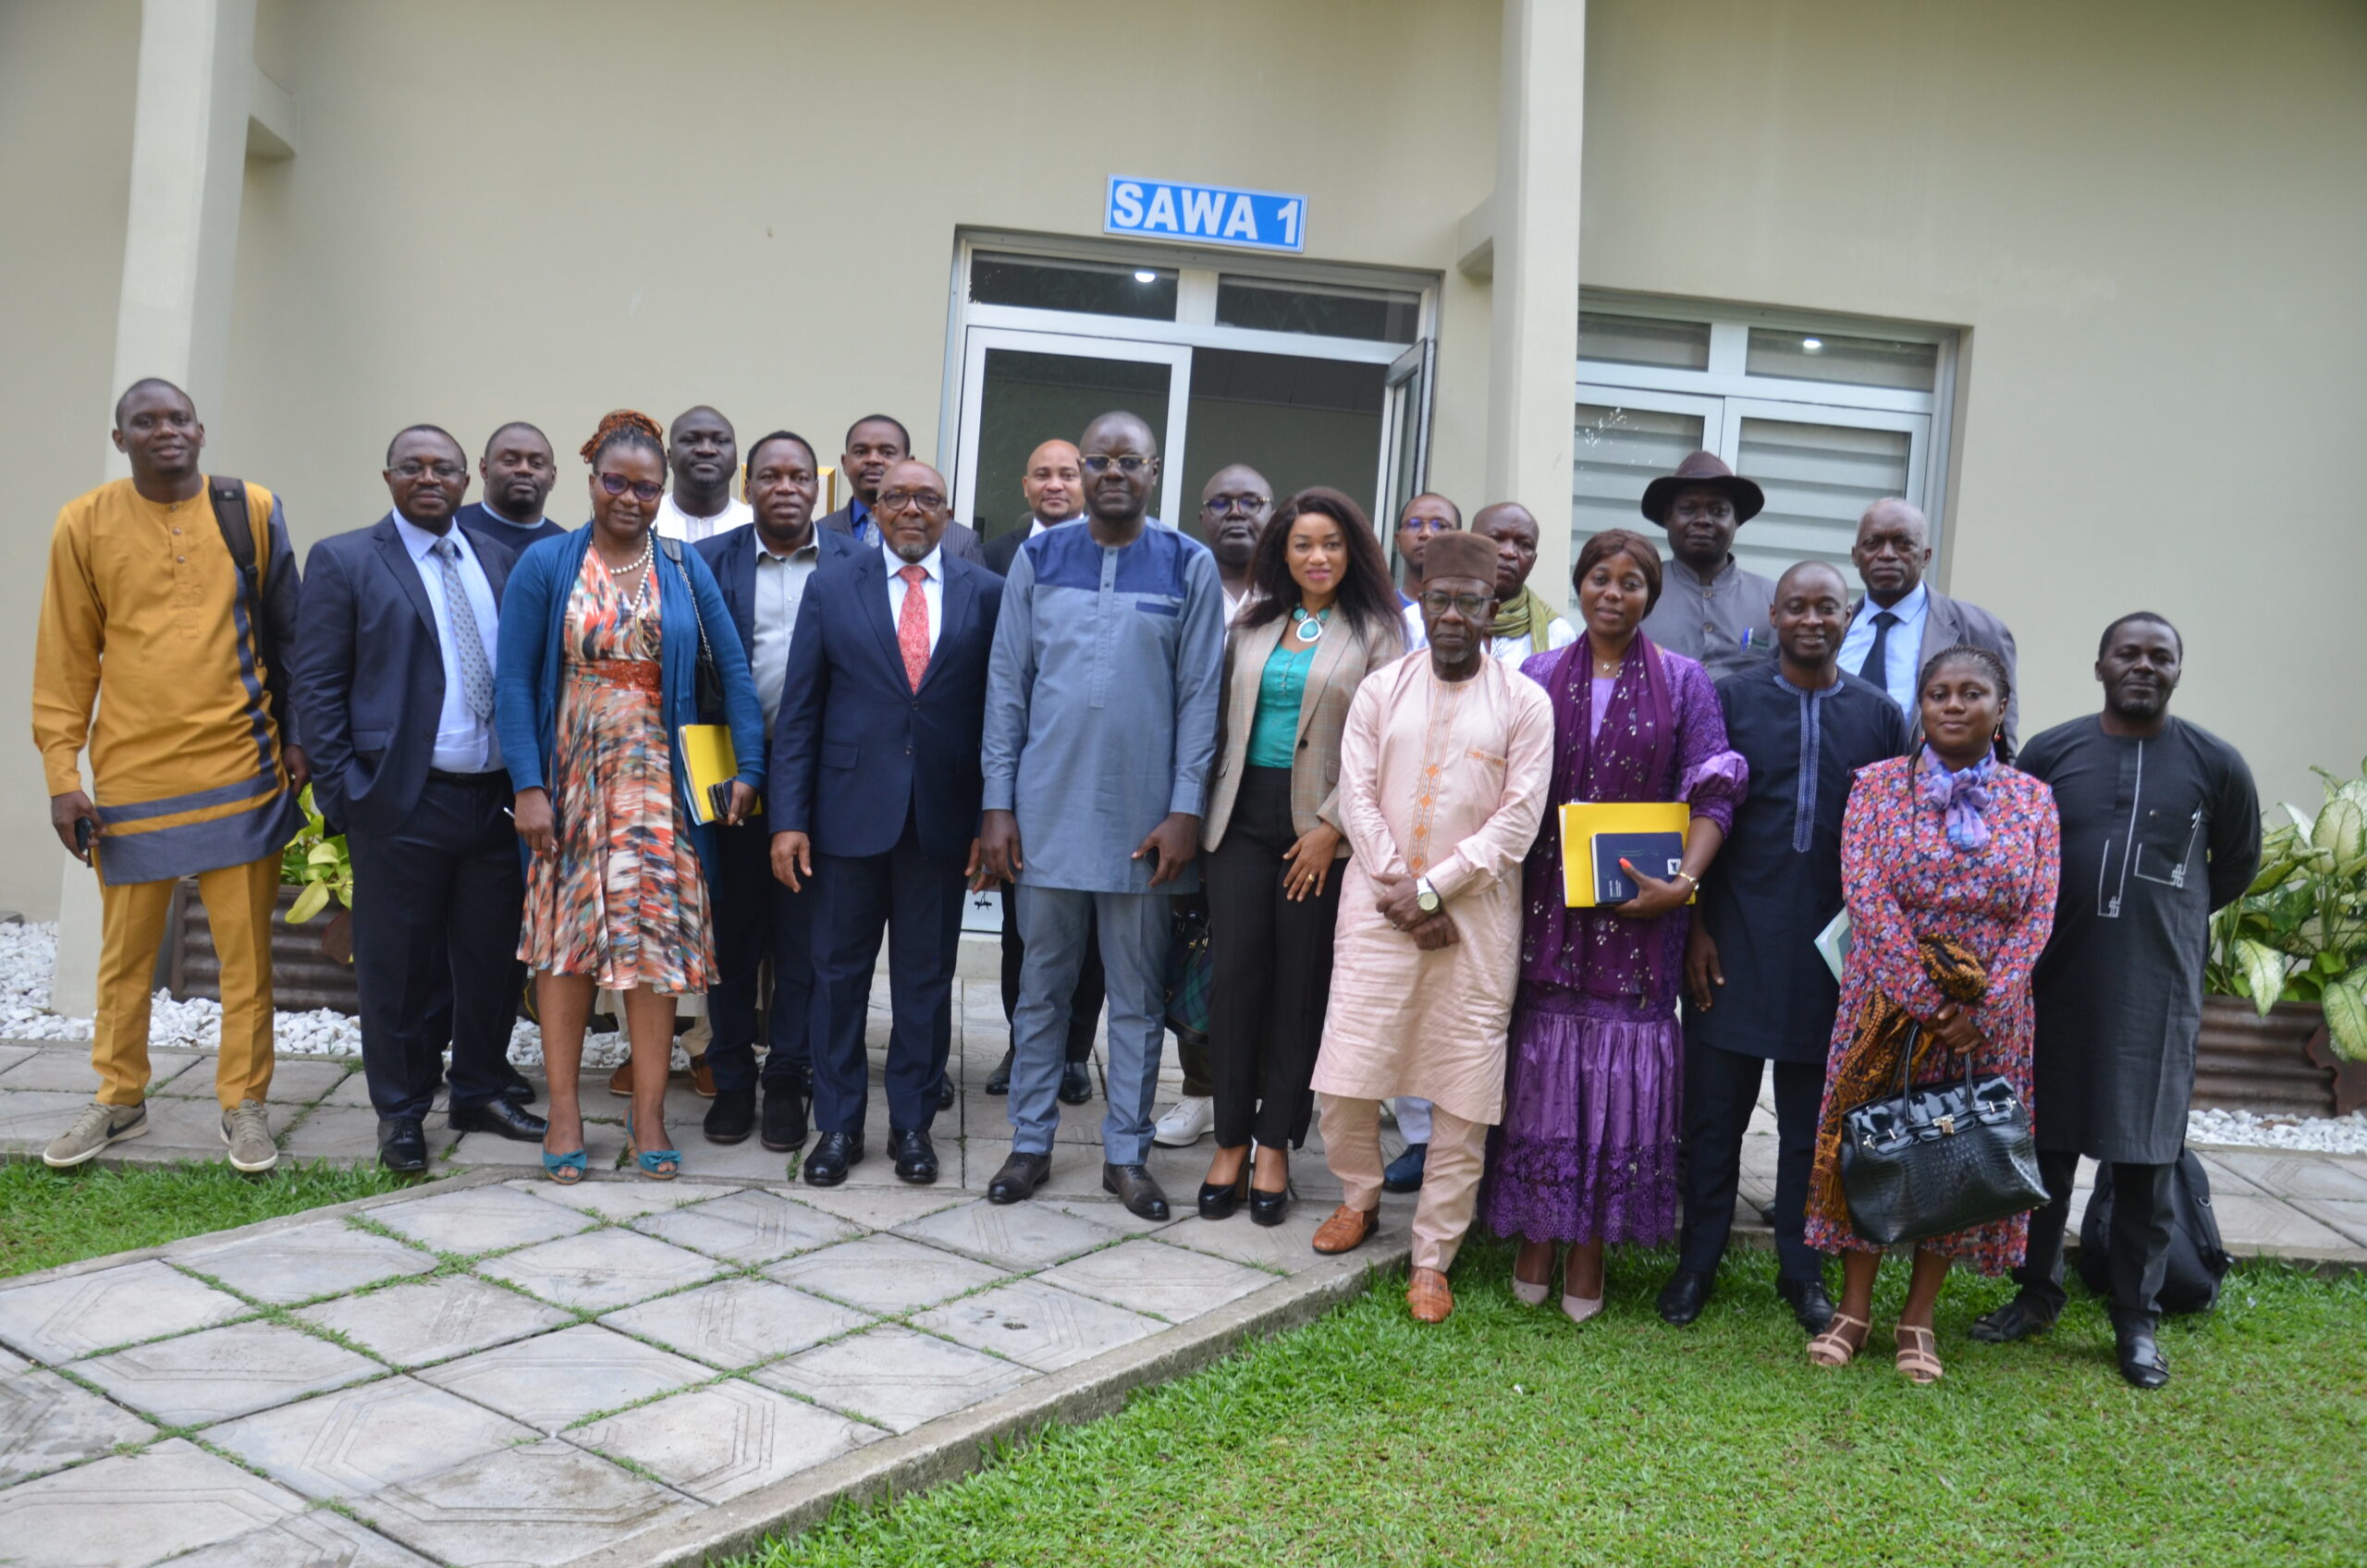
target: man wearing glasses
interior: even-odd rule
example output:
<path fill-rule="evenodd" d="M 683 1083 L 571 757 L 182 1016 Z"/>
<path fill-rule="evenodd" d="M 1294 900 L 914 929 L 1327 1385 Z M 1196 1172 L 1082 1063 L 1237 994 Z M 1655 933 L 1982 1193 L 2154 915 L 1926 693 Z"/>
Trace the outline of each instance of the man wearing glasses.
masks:
<path fill-rule="evenodd" d="M 1409 651 L 1427 646 L 1427 631 L 1417 602 L 1422 590 L 1427 543 L 1440 533 L 1463 530 L 1461 511 L 1451 499 L 1434 493 L 1426 493 L 1411 498 L 1401 511 L 1394 531 L 1394 546 L 1401 564 L 1402 583 L 1401 597 Z"/>
<path fill-rule="evenodd" d="M 1165 1219 L 1169 1202 L 1146 1166 L 1163 1032 L 1163 977 L 1171 937 L 1171 894 L 1194 890 L 1199 819 L 1215 744 L 1224 632 L 1221 584 L 1208 551 L 1182 532 L 1147 526 L 1147 504 L 1161 472 L 1155 436 L 1138 415 L 1115 411 L 1095 420 L 1080 443 L 1088 511 L 1084 526 L 1054 529 L 1027 542 L 1012 566 L 990 664 L 984 739 L 983 858 L 992 875 L 1014 880 L 1026 959 L 1013 1036 L 1011 1155 L 988 1185 L 988 1201 L 1009 1205 L 1031 1196 L 1049 1174 L 1068 1013 L 1088 925 L 1099 938 L 1110 1008 L 1102 1186 L 1139 1218 Z"/>

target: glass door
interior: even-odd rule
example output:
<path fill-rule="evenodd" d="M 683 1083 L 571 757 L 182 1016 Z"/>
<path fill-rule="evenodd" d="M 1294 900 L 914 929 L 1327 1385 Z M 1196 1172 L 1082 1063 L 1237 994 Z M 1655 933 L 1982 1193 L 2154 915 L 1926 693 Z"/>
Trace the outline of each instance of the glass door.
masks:
<path fill-rule="evenodd" d="M 1384 380 L 1383 446 L 1372 522 L 1386 543 L 1392 539 L 1394 522 L 1406 503 L 1428 488 L 1427 464 L 1431 422 L 1431 394 L 1436 348 L 1435 338 L 1424 338 L 1410 348 L 1388 367 Z"/>
<path fill-rule="evenodd" d="M 1029 455 L 1046 439 L 1077 440 L 1091 419 L 1116 409 L 1134 412 L 1158 435 L 1164 460 L 1161 490 L 1153 499 L 1154 515 L 1175 525 L 1192 521 L 1182 480 L 1184 412 L 1189 402 L 1192 350 L 1184 346 L 973 325 L 965 335 L 959 447 L 954 481 L 956 516 L 972 521 L 983 536 L 993 537 L 1023 525 L 1029 516 L 1020 483 Z"/>

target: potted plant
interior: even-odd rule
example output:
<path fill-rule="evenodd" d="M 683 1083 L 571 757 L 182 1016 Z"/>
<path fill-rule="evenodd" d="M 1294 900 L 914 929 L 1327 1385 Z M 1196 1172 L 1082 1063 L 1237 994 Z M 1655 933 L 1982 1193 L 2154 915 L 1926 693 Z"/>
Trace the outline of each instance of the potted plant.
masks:
<path fill-rule="evenodd" d="M 275 1007 L 283 1011 L 327 1008 L 350 1013 L 358 1011 L 358 992 L 351 969 L 350 924 L 352 872 L 344 837 L 329 833 L 308 786 L 300 797 L 305 823 L 283 852 L 282 879 L 272 930 Z M 184 878 L 175 888 L 156 983 L 178 999 L 196 996 L 219 1000 L 219 966 L 194 878 Z M 310 924 L 334 900 L 337 913 L 319 928 Z"/>
<path fill-rule="evenodd" d="M 2287 804 L 2265 813 L 2261 867 L 2247 892 L 2214 917 L 2194 1101 L 2200 1107 L 2318 1116 L 2345 1114 L 2367 1102 L 2367 777 L 2340 779 L 2320 769 L 2326 798 L 2314 816 Z"/>

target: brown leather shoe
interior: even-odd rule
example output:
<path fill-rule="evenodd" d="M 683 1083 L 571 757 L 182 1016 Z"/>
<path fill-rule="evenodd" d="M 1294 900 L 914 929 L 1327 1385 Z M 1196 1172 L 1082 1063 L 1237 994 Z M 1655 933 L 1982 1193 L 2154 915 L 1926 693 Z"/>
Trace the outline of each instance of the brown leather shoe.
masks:
<path fill-rule="evenodd" d="M 1313 1248 L 1318 1254 L 1333 1255 L 1348 1252 L 1360 1245 L 1378 1229 L 1378 1210 L 1359 1210 L 1343 1204 L 1318 1228 L 1312 1240 Z"/>
<path fill-rule="evenodd" d="M 1406 1298 L 1411 1316 L 1417 1321 L 1429 1324 L 1442 1323 L 1453 1310 L 1453 1299 L 1445 1275 L 1439 1270 L 1418 1268 L 1413 1270 Z"/>
<path fill-rule="evenodd" d="M 700 1096 L 712 1099 L 717 1096 L 717 1090 L 706 1056 L 703 1054 L 691 1059 L 691 1082 L 695 1093 Z"/>
<path fill-rule="evenodd" d="M 614 1096 L 631 1098 L 633 1092 L 632 1061 L 629 1057 L 612 1074 L 607 1084 L 608 1092 Z"/>

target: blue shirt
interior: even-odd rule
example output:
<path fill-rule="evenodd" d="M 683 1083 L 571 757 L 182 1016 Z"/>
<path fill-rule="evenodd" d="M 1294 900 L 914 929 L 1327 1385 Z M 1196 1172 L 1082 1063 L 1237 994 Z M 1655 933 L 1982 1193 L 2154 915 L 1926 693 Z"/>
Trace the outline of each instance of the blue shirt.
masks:
<path fill-rule="evenodd" d="M 443 664 L 444 692 L 430 766 L 438 771 L 478 774 L 503 766 L 490 712 L 480 719 L 469 706 L 450 617 L 443 565 L 431 557 L 431 549 L 443 539 L 451 539 L 458 546 L 457 570 L 472 613 L 489 681 L 497 659 L 497 611 L 490 584 L 464 529 L 453 525 L 443 536 L 432 533 L 395 513 L 391 516 L 399 535 L 421 576 L 432 612 Z"/>
<path fill-rule="evenodd" d="M 1146 836 L 1171 812 L 1200 815 L 1215 747 L 1225 629 L 1220 580 L 1208 549 L 1184 533 L 1147 525 L 1122 548 L 1100 545 L 1088 526 L 1059 527 L 1029 539 L 1012 559 L 989 666 L 983 751 L 983 809 L 1014 811 L 1020 829 L 1021 883 L 1051 888 L 1134 894 L 1148 892 L 1153 861 L 1130 859 Z M 1160 892 L 1194 891 L 1196 870 L 1189 868 Z"/>
<path fill-rule="evenodd" d="M 1917 713 L 1917 670 L 1929 600 L 1928 587 L 1920 582 L 1888 611 L 1898 618 L 1886 642 L 1884 668 L 1877 680 L 1906 715 Z M 1844 670 L 1856 676 L 1870 653 L 1877 631 L 1873 619 L 1883 609 L 1869 597 L 1862 600 L 1842 643 L 1837 660 Z"/>
<path fill-rule="evenodd" d="M 880 543 L 878 533 L 871 519 L 871 508 L 858 496 L 851 496 L 849 505 L 849 527 L 851 534 L 860 542 L 876 545 Z"/>

